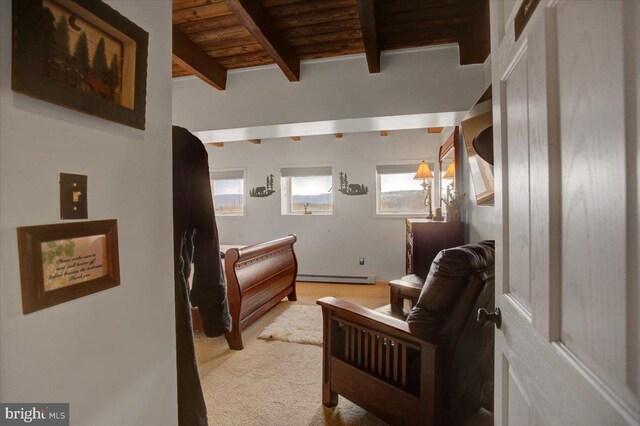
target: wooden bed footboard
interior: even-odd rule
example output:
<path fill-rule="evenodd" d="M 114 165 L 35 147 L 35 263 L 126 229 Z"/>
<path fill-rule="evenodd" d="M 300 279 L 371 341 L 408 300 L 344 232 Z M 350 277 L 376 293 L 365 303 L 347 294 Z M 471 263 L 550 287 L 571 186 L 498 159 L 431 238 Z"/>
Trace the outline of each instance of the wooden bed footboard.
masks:
<path fill-rule="evenodd" d="M 225 255 L 225 265 L 229 305 L 232 321 L 232 330 L 225 335 L 230 348 L 237 350 L 243 349 L 241 331 L 256 320 L 286 297 L 291 301 L 297 300 L 296 291 L 296 280 L 298 265 L 293 246 L 298 238 L 292 234 L 283 238 L 238 249 L 234 248 L 228 250 Z"/>
<path fill-rule="evenodd" d="M 225 335 L 230 348 L 236 350 L 243 349 L 241 331 L 256 320 L 286 297 L 291 301 L 297 300 L 296 293 L 296 280 L 298 265 L 293 246 L 298 238 L 292 234 L 286 237 L 267 242 L 241 248 L 232 248 L 226 251 L 224 261 L 229 307 L 232 320 L 232 330 Z M 201 319 L 194 308 L 193 320 L 194 330 L 201 326 Z"/>

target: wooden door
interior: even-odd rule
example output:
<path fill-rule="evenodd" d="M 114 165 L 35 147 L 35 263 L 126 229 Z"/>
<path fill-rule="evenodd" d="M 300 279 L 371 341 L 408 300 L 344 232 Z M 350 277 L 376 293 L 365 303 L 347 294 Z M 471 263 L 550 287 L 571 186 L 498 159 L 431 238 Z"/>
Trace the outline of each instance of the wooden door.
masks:
<path fill-rule="evenodd" d="M 496 208 L 503 222 L 497 237 L 496 306 L 501 309 L 502 327 L 496 330 L 495 389 L 495 425 L 631 425 L 639 423 L 639 394 L 638 189 L 638 125 L 640 66 L 640 2 L 633 0 L 541 0 L 517 42 L 514 36 L 514 19 L 523 1 L 491 1 L 491 18 Z"/>

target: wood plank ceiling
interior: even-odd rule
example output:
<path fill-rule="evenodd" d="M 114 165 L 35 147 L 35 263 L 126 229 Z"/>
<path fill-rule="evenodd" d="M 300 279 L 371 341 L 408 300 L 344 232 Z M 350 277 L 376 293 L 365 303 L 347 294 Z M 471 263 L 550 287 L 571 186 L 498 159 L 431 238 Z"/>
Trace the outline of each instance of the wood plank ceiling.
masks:
<path fill-rule="evenodd" d="M 227 73 L 221 71 L 277 63 L 290 81 L 299 81 L 299 61 L 304 60 L 339 56 L 366 52 L 370 72 L 380 72 L 380 51 L 452 43 L 460 44 L 460 64 L 483 63 L 489 52 L 488 0 L 173 0 L 173 30 L 182 33 L 174 36 L 173 76 L 196 75 L 220 89 L 224 89 Z M 185 45 L 191 49 L 200 48 L 200 52 L 185 52 Z M 213 59 L 208 64 L 202 53 Z M 211 81 L 217 75 L 217 81 Z"/>

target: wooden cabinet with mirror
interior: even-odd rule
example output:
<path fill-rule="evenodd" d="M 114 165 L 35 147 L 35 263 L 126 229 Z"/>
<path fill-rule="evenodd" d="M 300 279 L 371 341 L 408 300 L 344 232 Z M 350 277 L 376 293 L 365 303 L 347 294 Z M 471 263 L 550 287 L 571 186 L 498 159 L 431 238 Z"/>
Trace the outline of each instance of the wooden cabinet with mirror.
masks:
<path fill-rule="evenodd" d="M 459 168 L 461 151 L 460 150 L 460 136 L 459 127 L 455 127 L 448 138 L 440 147 L 439 153 L 440 189 L 438 200 L 444 215 L 446 212 L 446 203 L 442 200 L 447 200 L 457 192 L 462 191 L 462 177 L 461 168 Z"/>

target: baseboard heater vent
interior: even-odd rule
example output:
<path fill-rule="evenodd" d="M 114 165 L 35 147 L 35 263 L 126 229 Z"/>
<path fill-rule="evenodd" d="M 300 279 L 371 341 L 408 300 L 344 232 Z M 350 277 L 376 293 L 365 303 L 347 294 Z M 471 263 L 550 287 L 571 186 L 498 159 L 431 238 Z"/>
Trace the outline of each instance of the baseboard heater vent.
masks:
<path fill-rule="evenodd" d="M 375 284 L 375 276 L 358 276 L 336 275 L 323 275 L 301 274 L 297 274 L 297 281 L 306 282 L 338 283 L 361 284 Z"/>

